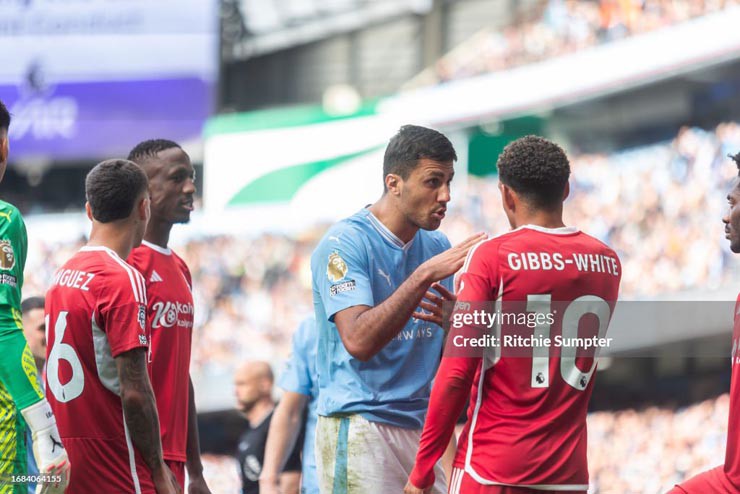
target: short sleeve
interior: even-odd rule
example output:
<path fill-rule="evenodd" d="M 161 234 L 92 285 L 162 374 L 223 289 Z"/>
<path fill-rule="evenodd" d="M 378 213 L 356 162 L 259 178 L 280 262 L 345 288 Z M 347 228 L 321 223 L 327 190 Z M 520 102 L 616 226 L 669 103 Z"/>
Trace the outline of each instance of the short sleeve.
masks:
<path fill-rule="evenodd" d="M 457 301 L 474 302 L 482 302 L 491 301 L 496 298 L 498 289 L 497 248 L 486 241 L 483 241 L 475 246 L 469 253 L 460 276 L 460 288 L 457 297 Z"/>
<path fill-rule="evenodd" d="M 292 353 L 286 363 L 283 371 L 278 382 L 278 386 L 285 390 L 308 396 L 311 396 L 312 383 L 310 371 L 310 364 L 308 360 L 311 354 L 309 347 L 310 341 L 310 325 L 315 324 L 312 318 L 303 322 L 293 336 L 292 341 Z"/>
<path fill-rule="evenodd" d="M 359 305 L 374 306 L 374 299 L 370 281 L 367 254 L 363 245 L 349 235 L 341 235 L 341 240 L 338 236 L 330 235 L 321 242 L 318 249 L 313 272 L 314 282 L 326 311 L 327 320 L 332 321 L 335 314 L 345 309 Z"/>
<path fill-rule="evenodd" d="M 451 248 L 451 244 L 449 240 L 445 235 L 438 231 L 439 235 L 438 240 L 441 246 L 440 253 L 445 251 Z M 454 293 L 454 275 L 452 275 L 439 282 L 449 291 Z"/>
<path fill-rule="evenodd" d="M 124 352 L 140 347 L 147 348 L 148 342 L 146 296 L 144 279 L 134 268 L 126 267 L 113 276 L 100 300 L 98 309 L 101 328 L 105 333 L 111 350 L 111 355 L 115 357 Z"/>

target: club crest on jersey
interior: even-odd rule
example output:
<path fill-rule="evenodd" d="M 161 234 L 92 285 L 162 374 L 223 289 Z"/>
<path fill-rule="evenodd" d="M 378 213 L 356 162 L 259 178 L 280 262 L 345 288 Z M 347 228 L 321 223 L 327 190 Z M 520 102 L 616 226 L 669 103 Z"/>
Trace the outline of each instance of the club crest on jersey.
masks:
<path fill-rule="evenodd" d="M 0 269 L 5 270 L 11 270 L 15 265 L 15 256 L 13 248 L 11 242 L 8 240 L 0 240 Z"/>
<path fill-rule="evenodd" d="M 330 282 L 336 283 L 342 280 L 346 275 L 348 271 L 348 268 L 345 262 L 339 254 L 339 253 L 335 251 L 329 255 L 327 269 L 327 276 Z"/>
<path fill-rule="evenodd" d="M 146 322 L 146 307 L 142 305 L 139 305 L 138 314 L 138 321 L 140 325 L 142 330 L 146 329 L 145 328 Z"/>

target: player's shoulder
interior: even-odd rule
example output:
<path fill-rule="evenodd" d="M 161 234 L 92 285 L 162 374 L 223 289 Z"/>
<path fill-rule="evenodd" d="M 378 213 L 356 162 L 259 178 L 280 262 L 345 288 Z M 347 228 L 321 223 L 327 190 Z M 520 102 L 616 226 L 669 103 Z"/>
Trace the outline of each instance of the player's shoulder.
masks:
<path fill-rule="evenodd" d="M 358 249 L 362 244 L 361 238 L 365 235 L 366 229 L 363 219 L 363 213 L 362 211 L 343 219 L 333 224 L 327 231 L 319 242 L 316 251 L 328 249 L 342 248 L 343 250 L 350 249 Z"/>
<path fill-rule="evenodd" d="M 188 275 L 190 274 L 190 271 L 188 266 L 184 259 L 173 250 L 171 250 L 171 254 L 174 262 L 179 267 L 182 272 Z"/>
<path fill-rule="evenodd" d="M 23 219 L 17 207 L 10 203 L 0 200 L 0 229 L 6 229 L 10 227 L 23 225 Z"/>
<path fill-rule="evenodd" d="M 585 232 L 581 231 L 578 240 L 581 242 L 587 247 L 591 249 L 593 252 L 611 255 L 618 258 L 618 256 L 614 249 L 607 244 L 603 241 Z"/>
<path fill-rule="evenodd" d="M 14 216 L 20 216 L 20 212 L 16 206 L 8 202 L 1 200 L 0 201 L 0 212 L 3 213 L 7 214 L 11 214 Z"/>
<path fill-rule="evenodd" d="M 121 259 L 114 251 L 105 247 L 83 247 L 80 251 L 81 254 L 87 254 L 94 257 L 97 261 L 97 269 L 101 277 L 111 282 L 119 281 L 124 282 L 130 282 L 138 291 L 142 291 L 145 285 L 143 275 L 135 267 L 125 260 Z"/>

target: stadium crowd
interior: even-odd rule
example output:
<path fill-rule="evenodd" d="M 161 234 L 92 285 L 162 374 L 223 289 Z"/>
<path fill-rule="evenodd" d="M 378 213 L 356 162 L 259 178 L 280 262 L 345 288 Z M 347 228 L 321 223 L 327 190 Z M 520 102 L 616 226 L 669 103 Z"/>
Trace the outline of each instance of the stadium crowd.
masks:
<path fill-rule="evenodd" d="M 723 245 L 723 230 L 719 219 L 725 205 L 726 188 L 736 172 L 735 164 L 725 156 L 740 149 L 740 124 L 727 122 L 710 131 L 683 127 L 672 141 L 607 155 L 574 155 L 572 161 L 571 195 L 566 205 L 565 221 L 601 239 L 617 251 L 623 263 L 622 298 L 648 297 L 672 291 L 716 288 L 732 277 L 737 265 Z M 324 230 L 322 226 L 313 226 L 298 235 L 290 236 L 267 233 L 251 238 L 224 236 L 196 239 L 175 247 L 189 265 L 194 279 L 196 313 L 192 365 L 195 372 L 207 374 L 228 371 L 244 359 L 261 358 L 277 362 L 289 353 L 290 336 L 301 320 L 312 312 L 309 259 L 313 248 Z M 494 235 L 509 230 L 500 208 L 496 179 L 471 179 L 454 192 L 448 217 L 441 226 L 454 243 L 481 229 Z M 81 238 L 77 243 L 57 244 L 40 240 L 31 245 L 24 294 L 43 294 L 56 268 L 84 243 Z"/>
<path fill-rule="evenodd" d="M 562 55 L 600 44 L 655 30 L 718 11 L 730 6 L 740 3 L 736 0 L 549 0 L 538 10 L 533 18 L 524 18 L 500 30 L 490 28 L 484 29 L 442 58 L 432 67 L 413 79 L 406 87 L 410 88 L 436 84 L 516 67 Z"/>

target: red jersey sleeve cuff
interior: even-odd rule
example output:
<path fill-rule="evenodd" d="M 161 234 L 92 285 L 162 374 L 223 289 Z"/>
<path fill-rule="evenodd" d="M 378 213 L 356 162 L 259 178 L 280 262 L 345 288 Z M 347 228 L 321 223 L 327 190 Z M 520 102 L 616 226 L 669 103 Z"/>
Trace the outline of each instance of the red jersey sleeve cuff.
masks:
<path fill-rule="evenodd" d="M 415 466 L 408 480 L 416 487 L 420 489 L 424 489 L 434 484 L 435 480 L 435 476 L 433 466 L 425 472 L 422 472 L 421 469 Z"/>

